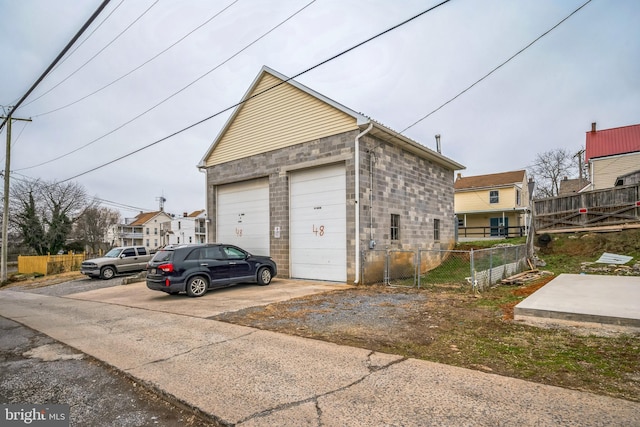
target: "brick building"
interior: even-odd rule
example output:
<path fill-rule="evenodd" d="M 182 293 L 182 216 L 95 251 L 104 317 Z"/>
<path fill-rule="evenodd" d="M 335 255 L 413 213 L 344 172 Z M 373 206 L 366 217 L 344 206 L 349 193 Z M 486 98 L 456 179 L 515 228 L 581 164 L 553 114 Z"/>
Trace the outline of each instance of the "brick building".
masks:
<path fill-rule="evenodd" d="M 198 166 L 206 172 L 209 240 L 236 244 L 254 253 L 271 255 L 277 263 L 281 277 L 336 281 L 359 282 L 362 252 L 375 248 L 408 249 L 450 247 L 454 244 L 454 171 L 464 169 L 462 165 L 264 66 Z"/>

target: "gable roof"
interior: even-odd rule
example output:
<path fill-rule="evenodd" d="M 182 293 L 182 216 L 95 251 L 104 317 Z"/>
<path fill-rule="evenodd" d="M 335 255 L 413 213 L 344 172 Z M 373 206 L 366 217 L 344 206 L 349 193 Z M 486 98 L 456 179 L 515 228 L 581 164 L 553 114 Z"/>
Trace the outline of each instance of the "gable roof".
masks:
<path fill-rule="evenodd" d="M 167 215 L 165 212 L 161 211 L 156 211 L 152 212 L 142 212 L 135 217 L 134 221 L 127 225 L 135 226 L 142 225 L 144 225 L 145 224 L 160 214 L 164 214 Z"/>
<path fill-rule="evenodd" d="M 203 209 L 201 210 L 199 210 L 195 211 L 188 215 L 188 217 L 192 217 L 193 218 L 197 217 L 201 214 L 205 212 L 205 210 Z"/>
<path fill-rule="evenodd" d="M 295 95 L 303 95 L 307 101 L 326 104 L 335 113 L 342 117 L 343 123 L 334 130 L 316 129 L 317 135 L 326 136 L 341 133 L 347 130 L 364 130 L 367 126 L 372 125 L 371 134 L 385 139 L 421 157 L 426 158 L 453 170 L 465 169 L 464 166 L 372 120 L 368 117 L 349 108 L 263 65 L 260 72 L 240 101 L 222 129 L 197 166 L 199 168 L 204 168 L 217 163 L 212 163 L 210 159 L 215 150 L 239 152 L 237 147 L 225 147 L 226 137 L 234 132 L 234 122 L 245 119 L 245 107 L 249 111 L 251 107 L 269 96 L 278 97 L 278 89 L 295 88 Z M 247 157 L 257 153 L 255 147 L 242 147 L 243 156 Z M 279 135 L 281 144 L 286 144 L 286 136 Z M 298 110 L 289 109 L 288 114 L 299 114 Z M 273 123 L 269 123 L 268 131 L 273 131 Z M 236 135 L 232 135 L 237 143 L 241 140 Z M 302 142 L 292 138 L 289 142 L 294 143 Z M 266 148 L 274 149 L 281 148 L 280 146 L 270 146 Z M 291 91 L 281 96 L 291 96 Z M 250 116 L 252 112 L 247 112 L 246 116 Z M 264 123 L 256 119 L 255 123 Z M 278 117 L 282 122 L 285 118 Z M 295 120 L 287 116 L 286 119 Z M 325 127 L 329 122 L 325 121 Z"/>
<path fill-rule="evenodd" d="M 491 187 L 506 186 L 523 183 L 525 178 L 526 170 L 520 170 L 518 171 L 514 171 L 466 177 L 462 177 L 459 173 L 454 185 L 454 190 L 465 190 Z"/>
<path fill-rule="evenodd" d="M 640 151 L 640 124 L 609 129 L 590 131 L 586 133 L 586 142 L 585 161 L 589 162 L 590 159 Z"/>
<path fill-rule="evenodd" d="M 559 190 L 559 196 L 568 195 L 581 192 L 585 188 L 591 183 L 585 178 L 581 178 L 571 179 L 566 178 L 560 181 Z"/>

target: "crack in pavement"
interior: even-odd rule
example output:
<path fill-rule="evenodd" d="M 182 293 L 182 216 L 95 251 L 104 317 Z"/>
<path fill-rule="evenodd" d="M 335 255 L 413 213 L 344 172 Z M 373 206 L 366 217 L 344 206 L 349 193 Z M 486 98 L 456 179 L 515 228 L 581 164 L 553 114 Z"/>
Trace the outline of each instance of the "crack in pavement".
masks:
<path fill-rule="evenodd" d="M 150 361 L 145 363 L 125 370 L 127 372 L 150 365 L 167 361 L 175 358 L 181 356 L 188 354 L 196 350 L 212 346 L 214 346 L 230 342 L 249 336 L 258 332 L 258 330 L 254 330 L 247 333 L 231 338 L 211 343 L 207 343 L 200 346 L 194 347 L 186 351 L 179 353 L 160 359 Z"/>
<path fill-rule="evenodd" d="M 389 368 L 394 365 L 408 360 L 408 358 L 404 357 L 399 358 L 377 368 L 370 366 L 371 358 L 376 352 L 372 351 L 367 356 L 366 364 L 368 364 L 369 373 L 364 375 L 360 378 L 346 385 L 330 391 L 298 401 L 281 404 L 269 409 L 252 414 L 237 422 L 236 425 L 240 425 L 245 422 L 270 415 L 280 411 L 296 407 L 308 403 L 312 402 L 315 404 L 318 415 L 318 426 L 322 424 L 321 420 L 322 412 L 318 399 L 346 390 L 354 386 L 359 384 L 368 378 L 373 374 Z"/>

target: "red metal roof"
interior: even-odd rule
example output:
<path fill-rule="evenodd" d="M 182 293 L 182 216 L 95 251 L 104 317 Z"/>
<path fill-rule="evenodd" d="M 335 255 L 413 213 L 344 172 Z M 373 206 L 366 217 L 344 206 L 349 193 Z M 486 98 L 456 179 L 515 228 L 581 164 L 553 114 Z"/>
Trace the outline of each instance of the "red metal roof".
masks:
<path fill-rule="evenodd" d="M 585 161 L 587 162 L 593 158 L 636 152 L 640 151 L 640 124 L 629 126 L 586 132 L 586 144 Z"/>

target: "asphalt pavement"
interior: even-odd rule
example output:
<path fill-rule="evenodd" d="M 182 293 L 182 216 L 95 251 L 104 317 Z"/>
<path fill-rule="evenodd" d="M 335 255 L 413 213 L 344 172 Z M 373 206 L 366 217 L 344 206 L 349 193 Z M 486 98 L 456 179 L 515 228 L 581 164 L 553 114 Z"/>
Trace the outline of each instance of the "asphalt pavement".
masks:
<path fill-rule="evenodd" d="M 152 300 L 148 306 L 102 301 L 95 295 L 82 300 L 79 295 L 53 296 L 7 290 L 0 293 L 0 315 L 40 332 L 119 371 L 139 383 L 207 415 L 213 424 L 244 426 L 346 426 L 423 426 L 428 425 L 489 426 L 636 426 L 640 425 L 640 403 L 607 397 L 434 363 L 214 321 L 204 317 L 156 309 Z M 174 300 L 175 304 L 189 304 L 193 299 Z M 113 289 L 103 291 L 112 295 Z"/>

